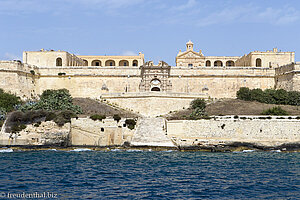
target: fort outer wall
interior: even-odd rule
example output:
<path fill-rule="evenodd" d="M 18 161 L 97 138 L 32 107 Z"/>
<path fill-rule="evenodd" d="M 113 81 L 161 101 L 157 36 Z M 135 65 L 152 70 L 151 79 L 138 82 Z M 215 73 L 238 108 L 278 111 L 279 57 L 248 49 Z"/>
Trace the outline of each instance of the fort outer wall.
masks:
<path fill-rule="evenodd" d="M 288 91 L 300 91 L 300 64 L 298 61 L 297 63 L 293 63 L 288 65 L 285 65 L 279 68 L 276 68 L 275 71 L 275 88 L 278 89 L 284 89 Z"/>
<path fill-rule="evenodd" d="M 21 97 L 23 100 L 30 99 L 36 97 L 36 91 L 35 93 L 36 85 L 36 80 L 33 71 L 36 70 L 36 67 L 29 65 L 16 61 L 0 61 L 0 86 L 4 91 L 9 92 L 16 95 Z"/>
<path fill-rule="evenodd" d="M 248 143 L 265 147 L 274 147 L 286 144 L 295 144 L 300 145 L 300 124 L 298 119 L 274 119 L 270 120 L 258 119 L 248 119 L 244 120 L 234 119 L 228 120 L 224 119 L 216 120 L 173 120 L 167 122 L 167 134 L 177 146 L 184 147 L 197 147 L 195 146 L 209 147 L 217 145 L 229 145 L 235 143 Z"/>
<path fill-rule="evenodd" d="M 39 94 L 46 89 L 52 89 L 67 88 L 74 97 L 87 97 L 96 98 L 103 94 L 114 93 L 138 93 L 140 84 L 142 79 L 141 74 L 141 70 L 137 67 L 86 67 L 63 67 L 39 68 L 37 72 L 38 76 L 36 89 Z M 180 67 L 171 67 L 170 74 L 168 78 L 172 85 L 170 93 L 175 93 L 198 94 L 204 94 L 213 98 L 235 98 L 236 94 L 240 87 L 259 88 L 263 89 L 274 88 L 275 83 L 274 78 L 276 70 L 267 68 L 217 67 L 194 68 Z M 66 75 L 57 75 L 63 73 Z"/>

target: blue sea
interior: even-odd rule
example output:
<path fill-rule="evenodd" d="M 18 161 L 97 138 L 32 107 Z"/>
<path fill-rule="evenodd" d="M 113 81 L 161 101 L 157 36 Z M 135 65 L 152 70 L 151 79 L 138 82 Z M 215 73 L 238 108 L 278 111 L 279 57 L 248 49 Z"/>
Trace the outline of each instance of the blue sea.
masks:
<path fill-rule="evenodd" d="M 260 152 L 228 153 L 187 152 L 169 151 L 110 151 L 106 152 L 96 151 L 26 151 L 22 152 L 0 152 L 0 199 L 18 198 L 22 195 L 34 195 L 39 198 L 44 197 L 55 199 L 273 199 L 300 199 L 300 153 Z"/>

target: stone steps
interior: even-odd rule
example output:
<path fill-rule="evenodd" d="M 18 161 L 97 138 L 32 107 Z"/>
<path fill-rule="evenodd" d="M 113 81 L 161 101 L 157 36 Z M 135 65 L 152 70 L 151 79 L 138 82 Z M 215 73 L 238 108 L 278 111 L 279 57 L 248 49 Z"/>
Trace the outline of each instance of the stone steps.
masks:
<path fill-rule="evenodd" d="M 152 146 L 171 147 L 176 147 L 172 142 L 170 138 L 167 137 L 166 132 L 166 126 L 165 119 L 163 118 L 142 118 L 138 120 L 137 127 L 136 131 L 131 141 L 131 146 Z"/>

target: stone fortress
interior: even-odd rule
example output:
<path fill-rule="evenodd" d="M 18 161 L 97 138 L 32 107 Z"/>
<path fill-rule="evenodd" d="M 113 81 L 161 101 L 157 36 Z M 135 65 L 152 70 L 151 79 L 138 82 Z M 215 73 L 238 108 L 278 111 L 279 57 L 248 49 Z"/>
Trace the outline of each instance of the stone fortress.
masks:
<path fill-rule="evenodd" d="M 186 52 L 179 51 L 176 57 L 176 66 L 171 66 L 162 60 L 156 65 L 151 61 L 145 62 L 144 54 L 140 53 L 135 56 L 83 56 L 71 54 L 65 51 L 42 50 L 38 51 L 23 51 L 23 61 L 0 61 L 0 88 L 18 95 L 25 99 L 35 98 L 46 89 L 59 89 L 64 88 L 68 89 L 73 97 L 85 97 L 97 99 L 102 99 L 145 116 L 157 116 L 173 111 L 188 107 L 190 102 L 196 98 L 234 98 L 240 87 L 258 88 L 265 89 L 270 88 L 300 91 L 300 63 L 295 63 L 295 52 L 282 52 L 275 48 L 271 51 L 255 51 L 243 56 L 204 56 L 202 50 L 194 52 L 194 45 L 190 40 L 186 45 Z"/>

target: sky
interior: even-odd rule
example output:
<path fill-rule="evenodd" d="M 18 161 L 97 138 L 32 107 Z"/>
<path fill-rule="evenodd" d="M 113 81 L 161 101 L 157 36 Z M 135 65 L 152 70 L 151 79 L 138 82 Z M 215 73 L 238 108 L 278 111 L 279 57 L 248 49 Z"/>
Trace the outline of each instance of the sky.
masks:
<path fill-rule="evenodd" d="M 144 53 L 146 61 L 153 60 L 156 64 L 159 60 L 163 60 L 171 65 L 175 65 L 175 58 L 179 50 L 185 50 L 185 43 L 190 39 L 194 44 L 194 49 L 199 52 L 200 48 L 205 56 L 241 56 L 255 50 L 264 51 L 276 48 L 283 51 L 295 51 L 296 56 L 295 60 L 300 62 L 300 0 L 295 0 L 0 0 L 0 60 L 22 59 L 22 51 L 34 51 L 42 49 L 64 50 L 77 55 L 136 55 L 140 52 Z"/>

